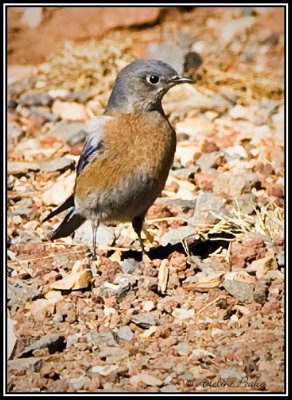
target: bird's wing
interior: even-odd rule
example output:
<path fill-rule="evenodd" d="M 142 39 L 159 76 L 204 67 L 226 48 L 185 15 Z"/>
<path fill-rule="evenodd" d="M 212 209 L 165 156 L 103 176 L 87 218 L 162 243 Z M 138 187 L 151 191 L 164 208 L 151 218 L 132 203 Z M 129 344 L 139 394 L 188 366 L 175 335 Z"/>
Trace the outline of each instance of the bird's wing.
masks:
<path fill-rule="evenodd" d="M 103 150 L 103 141 L 104 127 L 107 122 L 113 118 L 109 116 L 99 116 L 92 119 L 88 121 L 86 125 L 87 136 L 79 161 L 77 167 L 77 176 L 84 168 L 90 161 L 98 156 Z"/>

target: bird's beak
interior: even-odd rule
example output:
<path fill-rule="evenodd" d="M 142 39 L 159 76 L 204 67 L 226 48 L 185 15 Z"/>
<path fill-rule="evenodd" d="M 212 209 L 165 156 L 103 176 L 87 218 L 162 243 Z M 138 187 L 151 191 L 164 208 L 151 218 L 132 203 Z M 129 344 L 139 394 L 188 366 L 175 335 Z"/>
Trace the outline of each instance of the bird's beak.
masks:
<path fill-rule="evenodd" d="M 178 76 L 175 77 L 171 80 L 173 84 L 177 84 L 190 83 L 195 83 L 195 81 L 191 79 Z"/>

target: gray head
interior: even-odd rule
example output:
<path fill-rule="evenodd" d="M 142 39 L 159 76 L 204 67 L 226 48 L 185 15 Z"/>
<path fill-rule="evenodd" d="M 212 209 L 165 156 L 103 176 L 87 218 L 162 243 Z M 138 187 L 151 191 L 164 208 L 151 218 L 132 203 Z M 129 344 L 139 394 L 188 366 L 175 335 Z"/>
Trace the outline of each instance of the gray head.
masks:
<path fill-rule="evenodd" d="M 168 90 L 175 85 L 183 83 L 189 83 L 193 82 L 191 79 L 183 78 L 168 64 L 156 59 L 147 59 L 145 60 L 137 60 L 125 67 L 118 75 L 106 109 L 104 114 L 112 114 L 116 112 L 123 112 L 128 113 L 137 110 L 143 110 L 148 111 L 157 110 L 162 112 L 161 100 Z"/>

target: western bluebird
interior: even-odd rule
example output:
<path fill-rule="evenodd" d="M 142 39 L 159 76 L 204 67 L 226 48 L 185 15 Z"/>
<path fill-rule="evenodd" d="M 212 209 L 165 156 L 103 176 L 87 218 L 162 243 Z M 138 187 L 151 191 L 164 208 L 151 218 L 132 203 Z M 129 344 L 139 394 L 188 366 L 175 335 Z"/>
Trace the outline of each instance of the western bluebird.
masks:
<path fill-rule="evenodd" d="M 63 221 L 51 236 L 51 240 L 70 235 L 82 224 L 87 220 L 91 220 L 93 233 L 93 255 L 96 255 L 96 232 L 100 222 L 122 222 L 131 221 L 134 229 L 138 236 L 143 253 L 144 249 L 141 234 L 145 215 L 163 188 L 173 161 L 176 145 L 176 135 L 163 110 L 161 101 L 166 92 L 175 85 L 185 83 L 193 83 L 191 79 L 180 77 L 176 71 L 169 65 L 159 60 L 151 59 L 137 60 L 125 67 L 118 75 L 103 116 L 96 117 L 89 121 L 88 134 L 77 167 L 77 175 L 73 194 L 61 205 L 43 220 L 46 221 L 64 210 L 71 208 Z"/>

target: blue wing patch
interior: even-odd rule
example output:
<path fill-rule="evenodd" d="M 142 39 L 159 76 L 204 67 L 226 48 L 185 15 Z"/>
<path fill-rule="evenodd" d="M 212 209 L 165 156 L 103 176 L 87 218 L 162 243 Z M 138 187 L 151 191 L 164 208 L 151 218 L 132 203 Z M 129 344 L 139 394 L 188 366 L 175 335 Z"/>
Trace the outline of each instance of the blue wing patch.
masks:
<path fill-rule="evenodd" d="M 86 130 L 88 133 L 83 150 L 82 151 L 77 167 L 77 176 L 84 169 L 89 162 L 103 152 L 104 148 L 103 138 L 104 134 L 104 126 L 108 121 L 112 119 L 112 117 L 106 116 L 99 116 L 101 117 L 96 117 L 92 119 L 87 122 L 87 128 Z"/>
<path fill-rule="evenodd" d="M 102 152 L 103 147 L 103 143 L 104 142 L 100 141 L 97 146 L 95 146 L 89 143 L 85 145 L 81 154 L 77 167 L 77 175 L 79 175 L 79 174 L 89 162 L 90 160 Z"/>

